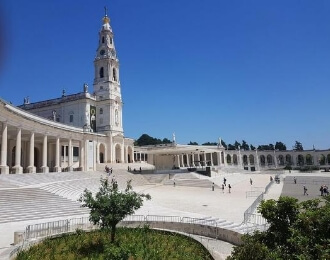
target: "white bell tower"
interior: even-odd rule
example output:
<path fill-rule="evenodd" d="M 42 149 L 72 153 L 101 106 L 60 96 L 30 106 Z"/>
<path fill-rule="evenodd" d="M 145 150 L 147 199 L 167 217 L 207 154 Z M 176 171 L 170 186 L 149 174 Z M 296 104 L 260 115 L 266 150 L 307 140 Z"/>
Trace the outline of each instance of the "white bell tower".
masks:
<path fill-rule="evenodd" d="M 110 20 L 107 14 L 107 10 L 105 7 L 105 14 L 103 18 L 103 24 L 99 34 L 99 42 L 94 63 L 95 74 L 94 79 L 93 87 L 97 102 L 96 111 L 96 132 L 110 132 L 114 134 L 123 134 L 122 113 L 122 109 L 123 103 L 122 103 L 120 82 L 119 73 L 119 61 L 117 57 L 114 42 L 112 29 L 110 25 Z"/>

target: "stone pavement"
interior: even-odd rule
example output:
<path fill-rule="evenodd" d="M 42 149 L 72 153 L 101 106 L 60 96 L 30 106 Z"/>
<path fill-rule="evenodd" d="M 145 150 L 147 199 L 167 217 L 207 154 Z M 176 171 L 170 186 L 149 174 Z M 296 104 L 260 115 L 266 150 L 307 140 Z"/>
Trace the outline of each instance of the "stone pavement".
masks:
<path fill-rule="evenodd" d="M 143 207 L 136 212 L 137 215 L 160 215 L 203 218 L 215 220 L 219 226 L 240 231 L 244 212 L 254 201 L 256 197 L 246 197 L 247 192 L 261 190 L 269 183 L 270 174 L 254 173 L 223 173 L 211 178 L 191 173 L 192 177 L 176 175 L 171 177 L 183 180 L 188 177 L 189 182 L 179 186 L 165 185 L 161 182 L 150 182 L 141 175 L 131 174 L 124 170 L 116 169 L 115 174 L 109 177 L 117 180 L 120 188 L 125 187 L 127 180 L 132 179 L 133 186 L 136 191 L 142 191 L 151 194 L 152 200 L 145 202 Z M 81 207 L 77 200 L 85 188 L 94 192 L 98 190 L 100 177 L 108 177 L 102 172 L 72 172 L 68 173 L 31 174 L 17 175 L 0 175 L 0 253 L 8 248 L 13 241 L 15 231 L 25 230 L 26 225 L 83 216 L 88 216 L 88 210 Z M 219 259 L 221 259 L 231 251 L 231 245 L 217 240 L 204 239 L 204 243 L 214 251 L 218 251 Z M 278 198 L 282 191 L 282 187 L 286 191 L 286 185 L 290 185 L 292 174 L 286 174 L 281 176 L 282 180 L 280 184 L 273 184 L 265 198 Z M 308 175 L 297 175 L 298 183 L 296 184 L 297 192 L 301 192 L 301 182 L 315 183 L 316 179 L 309 179 Z M 224 192 L 220 189 L 224 177 L 228 180 Z M 218 188 L 212 191 L 213 181 Z M 328 175 L 312 175 L 317 178 Z M 231 193 L 229 193 L 228 184 L 232 186 Z M 251 177 L 253 184 L 249 185 Z"/>

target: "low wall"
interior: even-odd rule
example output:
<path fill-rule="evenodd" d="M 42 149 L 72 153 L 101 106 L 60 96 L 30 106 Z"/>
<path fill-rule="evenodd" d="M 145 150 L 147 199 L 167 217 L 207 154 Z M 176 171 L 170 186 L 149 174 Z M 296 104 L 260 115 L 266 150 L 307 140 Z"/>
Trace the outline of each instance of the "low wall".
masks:
<path fill-rule="evenodd" d="M 243 235 L 239 233 L 231 230 L 230 230 L 214 226 L 210 226 L 199 224 L 188 223 L 168 222 L 151 221 L 145 222 L 129 221 L 121 222 L 118 226 L 133 227 L 138 227 L 144 224 L 148 224 L 150 228 L 155 229 L 163 229 L 177 231 L 182 232 L 188 234 L 198 235 L 207 237 L 221 240 L 230 243 L 234 245 L 241 245 L 242 243 L 241 236 Z"/>

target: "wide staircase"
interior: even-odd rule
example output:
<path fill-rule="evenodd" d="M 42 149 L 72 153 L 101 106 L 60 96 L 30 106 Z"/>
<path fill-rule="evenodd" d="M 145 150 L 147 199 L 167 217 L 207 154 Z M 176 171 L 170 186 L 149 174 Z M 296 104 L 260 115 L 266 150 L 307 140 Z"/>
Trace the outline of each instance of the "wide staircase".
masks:
<path fill-rule="evenodd" d="M 171 178 L 164 181 L 164 185 L 169 185 L 193 187 L 203 188 L 207 188 L 211 189 L 213 184 L 213 182 L 208 178 L 210 177 L 198 178 L 200 177 L 195 174 L 197 173 L 178 173 L 171 176 Z M 214 184 L 214 188 L 216 189 L 220 189 L 219 185 Z"/>

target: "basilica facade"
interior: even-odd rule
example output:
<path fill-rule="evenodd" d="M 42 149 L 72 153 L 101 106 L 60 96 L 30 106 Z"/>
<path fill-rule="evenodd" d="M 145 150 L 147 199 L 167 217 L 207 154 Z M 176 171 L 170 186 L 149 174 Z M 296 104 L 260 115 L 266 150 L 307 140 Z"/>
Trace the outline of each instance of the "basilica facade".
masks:
<path fill-rule="evenodd" d="M 3 100 L 0 100 L 1 143 L 0 162 L 0 173 L 46 172 L 78 169 L 79 170 L 95 170 L 98 163 L 126 163 L 133 162 L 134 152 L 133 139 L 124 137 L 122 110 L 123 106 L 119 72 L 119 63 L 114 42 L 114 37 L 109 17 L 105 14 L 99 36 L 99 42 L 94 62 L 94 81 L 91 93 L 87 84 L 83 84 L 81 92 L 67 96 L 64 90 L 61 97 L 38 102 L 30 103 L 29 98 L 25 98 L 23 104 L 17 107 Z"/>

